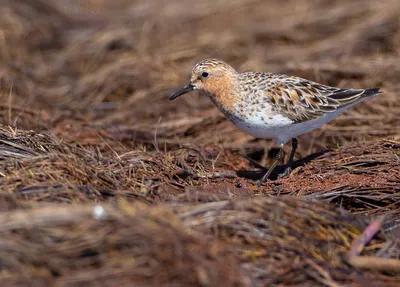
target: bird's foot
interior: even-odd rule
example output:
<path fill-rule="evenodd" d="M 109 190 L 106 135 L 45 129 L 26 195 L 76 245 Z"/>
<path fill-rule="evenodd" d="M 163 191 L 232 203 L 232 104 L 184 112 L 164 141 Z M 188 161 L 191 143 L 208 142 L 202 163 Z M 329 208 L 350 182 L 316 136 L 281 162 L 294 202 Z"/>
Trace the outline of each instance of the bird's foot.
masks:
<path fill-rule="evenodd" d="M 278 175 L 278 179 L 281 178 L 289 176 L 292 170 L 290 166 L 286 167 L 288 168 L 285 168 L 284 172 L 283 172 Z"/>

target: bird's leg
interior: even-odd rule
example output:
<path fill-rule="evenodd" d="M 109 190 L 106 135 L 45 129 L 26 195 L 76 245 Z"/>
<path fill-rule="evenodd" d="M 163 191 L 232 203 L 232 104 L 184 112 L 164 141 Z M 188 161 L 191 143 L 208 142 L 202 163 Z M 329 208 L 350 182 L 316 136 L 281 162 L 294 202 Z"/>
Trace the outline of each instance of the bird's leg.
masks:
<path fill-rule="evenodd" d="M 275 157 L 274 161 L 262 178 L 258 181 L 258 186 L 261 186 L 263 182 L 267 179 L 278 164 L 282 159 L 284 152 L 283 148 L 284 144 L 282 142 L 280 145 L 280 149 L 278 153 Z"/>
<path fill-rule="evenodd" d="M 291 169 L 293 161 L 294 156 L 296 151 L 298 142 L 296 138 L 292 138 L 292 148 L 287 165 L 283 173 L 279 174 L 278 177 L 279 178 L 280 178 L 291 175 L 290 174 L 292 169 Z"/>

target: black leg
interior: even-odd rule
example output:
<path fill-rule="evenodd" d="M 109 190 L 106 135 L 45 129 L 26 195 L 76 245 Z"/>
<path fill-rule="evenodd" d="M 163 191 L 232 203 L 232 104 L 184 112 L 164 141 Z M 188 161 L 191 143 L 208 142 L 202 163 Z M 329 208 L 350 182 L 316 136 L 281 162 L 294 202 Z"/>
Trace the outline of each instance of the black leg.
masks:
<path fill-rule="evenodd" d="M 285 145 L 281 144 L 280 147 L 280 149 L 278 153 L 275 158 L 273 163 L 268 170 L 260 180 L 259 179 L 258 186 L 261 186 L 263 182 L 267 179 L 272 172 L 281 160 L 283 156 L 284 152 L 283 147 Z"/>
<path fill-rule="evenodd" d="M 293 161 L 294 156 L 296 151 L 298 142 L 296 138 L 292 138 L 292 148 L 287 165 L 285 171 L 281 174 L 279 174 L 278 178 L 289 176 L 290 172 L 291 174 L 291 169 Z"/>
<path fill-rule="evenodd" d="M 292 138 L 292 148 L 289 158 L 287 166 L 288 167 L 292 168 L 291 167 L 293 163 L 294 156 L 297 149 L 298 142 L 296 138 Z"/>

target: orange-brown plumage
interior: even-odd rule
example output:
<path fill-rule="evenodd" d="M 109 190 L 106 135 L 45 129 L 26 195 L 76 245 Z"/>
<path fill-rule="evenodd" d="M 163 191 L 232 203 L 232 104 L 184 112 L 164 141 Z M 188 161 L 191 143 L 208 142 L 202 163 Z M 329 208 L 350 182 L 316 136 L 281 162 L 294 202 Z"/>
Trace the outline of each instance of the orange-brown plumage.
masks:
<path fill-rule="evenodd" d="M 196 64 L 193 69 L 190 84 L 170 97 L 173 99 L 191 90 L 198 90 L 208 95 L 215 105 L 231 119 L 246 121 L 252 116 L 256 116 L 262 122 L 266 116 L 276 118 L 282 116 L 287 120 L 281 125 L 282 128 L 326 117 L 330 119 L 330 115 L 335 113 L 360 101 L 369 96 L 376 95 L 380 89 L 346 89 L 331 87 L 313 82 L 302 78 L 271 73 L 255 72 L 237 73 L 235 69 L 223 61 L 216 59 L 207 59 Z M 267 130 L 270 123 L 265 121 L 264 125 Z"/>
<path fill-rule="evenodd" d="M 208 95 L 214 104 L 242 130 L 258 138 L 268 138 L 277 139 L 282 146 L 288 141 L 299 135 L 309 132 L 328 122 L 350 107 L 362 101 L 369 96 L 373 96 L 379 93 L 379 88 L 367 89 L 345 89 L 327 86 L 301 78 L 271 73 L 255 72 L 237 73 L 235 69 L 224 62 L 216 59 L 208 59 L 200 62 L 194 66 L 190 83 L 182 89 L 173 94 L 170 98 L 172 100 L 190 91 L 198 90 Z"/>
<path fill-rule="evenodd" d="M 238 99 L 237 96 L 240 92 L 237 86 L 237 72 L 232 67 L 221 61 L 216 60 L 210 61 L 211 60 L 198 63 L 193 69 L 192 72 L 191 83 L 210 97 L 214 104 L 225 114 L 234 112 L 233 108 Z M 202 75 L 205 71 L 209 74 L 206 78 Z"/>

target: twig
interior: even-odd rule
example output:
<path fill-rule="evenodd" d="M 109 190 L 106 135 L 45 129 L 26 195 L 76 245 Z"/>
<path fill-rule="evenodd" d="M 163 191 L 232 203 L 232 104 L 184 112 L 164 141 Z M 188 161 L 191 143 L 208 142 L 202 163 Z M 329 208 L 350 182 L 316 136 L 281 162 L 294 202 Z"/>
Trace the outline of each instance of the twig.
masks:
<path fill-rule="evenodd" d="M 347 256 L 349 258 L 359 255 L 362 251 L 366 244 L 378 233 L 382 226 L 384 220 L 384 216 L 382 216 L 377 219 L 371 222 L 364 231 L 361 235 L 354 240 L 351 248 Z"/>
<path fill-rule="evenodd" d="M 194 173 L 187 169 L 181 169 L 181 170 L 175 173 L 174 175 L 180 177 L 180 178 L 191 177 L 194 179 L 205 178 L 236 178 L 237 174 L 236 173 L 232 171 L 216 172 L 202 172 Z"/>
<path fill-rule="evenodd" d="M 392 272 L 400 272 L 400 260 L 375 257 L 371 256 L 353 256 L 349 258 L 348 259 L 348 263 L 353 266 L 357 268 L 364 268 L 371 269 L 379 271 Z"/>
<path fill-rule="evenodd" d="M 316 280 L 321 283 L 330 287 L 338 287 L 342 286 L 334 282 L 327 270 L 324 269 L 311 260 L 309 259 L 305 259 L 306 263 L 316 270 L 319 274 L 321 276 L 319 276 L 313 272 L 308 272 L 309 276 L 310 275 Z"/>
<path fill-rule="evenodd" d="M 384 221 L 384 216 L 383 216 L 371 222 L 361 235 L 355 239 L 349 252 L 347 256 L 347 260 L 349 264 L 357 268 L 366 268 L 375 270 L 379 271 L 394 272 L 400 272 L 400 260 L 394 259 L 381 258 L 372 256 L 359 256 L 366 244 L 378 233 L 381 228 Z"/>

